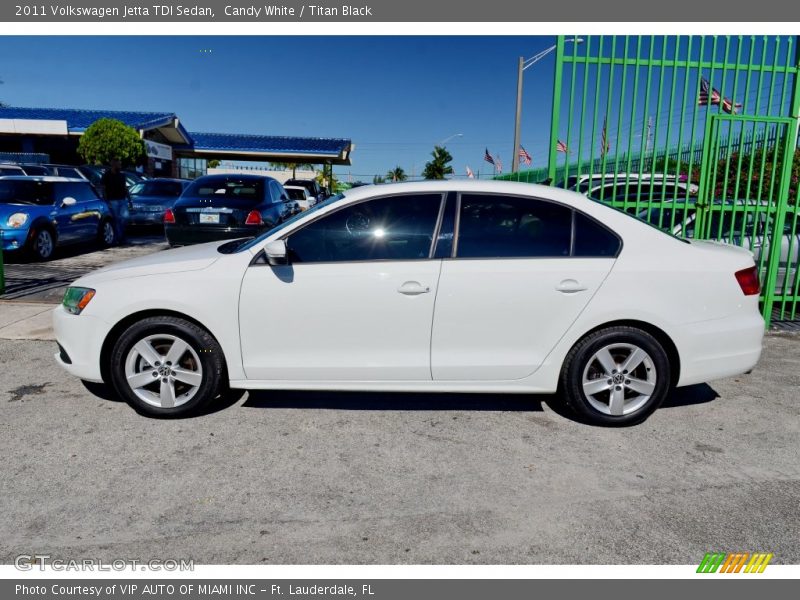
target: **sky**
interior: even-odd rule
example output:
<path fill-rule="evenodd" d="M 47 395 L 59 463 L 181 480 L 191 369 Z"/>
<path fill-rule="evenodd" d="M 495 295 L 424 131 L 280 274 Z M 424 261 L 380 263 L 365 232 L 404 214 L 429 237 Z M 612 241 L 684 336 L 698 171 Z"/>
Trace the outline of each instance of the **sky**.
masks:
<path fill-rule="evenodd" d="M 355 144 L 351 167 L 336 167 L 339 178 L 368 181 L 396 166 L 418 177 L 435 144 L 445 140 L 457 175 L 464 175 L 466 166 L 484 174 L 493 168 L 483 160 L 485 148 L 501 159 L 507 172 L 511 167 L 518 56 L 529 57 L 556 43 L 554 37 L 535 36 L 427 37 L 294 36 L 232 37 L 38 37 L 0 37 L 0 56 L 14 58 L 0 62 L 0 101 L 16 106 L 176 112 L 187 130 L 297 136 L 347 137 Z M 549 138 L 554 52 L 525 72 L 521 142 L 534 159 L 534 166 L 545 164 Z"/>

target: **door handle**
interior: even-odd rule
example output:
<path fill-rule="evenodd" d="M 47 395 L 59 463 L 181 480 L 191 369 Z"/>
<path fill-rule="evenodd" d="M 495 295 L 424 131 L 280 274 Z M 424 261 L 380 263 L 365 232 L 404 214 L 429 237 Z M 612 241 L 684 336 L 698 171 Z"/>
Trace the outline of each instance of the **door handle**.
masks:
<path fill-rule="evenodd" d="M 587 290 L 587 287 L 583 286 L 577 281 L 573 279 L 565 279 L 558 284 L 555 289 L 560 292 L 567 294 L 570 294 L 578 292 Z"/>
<path fill-rule="evenodd" d="M 430 287 L 423 285 L 416 281 L 407 281 L 398 288 L 398 292 L 405 295 L 414 296 L 430 292 Z"/>

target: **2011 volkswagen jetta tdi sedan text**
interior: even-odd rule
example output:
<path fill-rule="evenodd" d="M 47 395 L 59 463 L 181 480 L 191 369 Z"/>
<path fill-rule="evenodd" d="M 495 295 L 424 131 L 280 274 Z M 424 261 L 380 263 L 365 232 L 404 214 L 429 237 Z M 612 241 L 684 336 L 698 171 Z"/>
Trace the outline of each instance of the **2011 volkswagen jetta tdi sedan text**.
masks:
<path fill-rule="evenodd" d="M 758 308 L 759 282 L 751 253 L 719 243 L 680 240 L 626 214 L 567 191 L 519 183 L 442 181 L 361 187 L 308 210 L 256 238 L 170 250 L 106 267 L 75 282 L 54 314 L 59 361 L 67 371 L 85 380 L 108 383 L 139 412 L 155 416 L 185 416 L 196 412 L 227 388 L 539 393 L 559 393 L 582 420 L 611 426 L 640 422 L 659 406 L 671 388 L 747 372 L 759 360 L 764 327 Z"/>

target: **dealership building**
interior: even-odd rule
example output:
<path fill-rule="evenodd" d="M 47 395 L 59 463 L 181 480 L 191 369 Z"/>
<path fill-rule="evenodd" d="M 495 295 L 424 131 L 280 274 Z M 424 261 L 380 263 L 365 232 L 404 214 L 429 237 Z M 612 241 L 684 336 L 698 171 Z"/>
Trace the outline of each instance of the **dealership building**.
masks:
<path fill-rule="evenodd" d="M 146 173 L 156 176 L 194 178 L 206 173 L 208 160 L 299 163 L 319 165 L 324 172 L 332 172 L 333 165 L 351 165 L 352 140 L 341 138 L 322 138 L 200 132 L 188 131 L 176 113 L 13 107 L 0 107 L 0 161 L 37 162 L 78 165 L 83 163 L 77 152 L 78 141 L 90 125 L 102 117 L 116 119 L 136 130 L 144 141 L 147 155 Z"/>

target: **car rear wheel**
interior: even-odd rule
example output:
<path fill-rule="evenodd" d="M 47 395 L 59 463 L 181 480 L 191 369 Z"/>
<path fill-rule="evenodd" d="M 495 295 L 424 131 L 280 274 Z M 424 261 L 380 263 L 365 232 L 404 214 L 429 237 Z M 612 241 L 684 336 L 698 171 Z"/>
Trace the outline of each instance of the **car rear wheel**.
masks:
<path fill-rule="evenodd" d="M 583 419 L 593 424 L 615 426 L 630 425 L 642 422 L 662 403 L 670 388 L 671 375 L 669 359 L 661 344 L 649 333 L 633 327 L 620 326 L 607 328 L 593 333 L 583 339 L 571 350 L 566 359 L 561 378 L 561 388 L 566 404 Z"/>
<path fill-rule="evenodd" d="M 34 231 L 30 244 L 30 252 L 35 260 L 44 261 L 49 260 L 53 255 L 55 248 L 55 241 L 52 232 L 46 228 L 42 228 Z"/>
<path fill-rule="evenodd" d="M 100 225 L 98 229 L 98 240 L 101 246 L 106 247 L 112 246 L 116 241 L 116 233 L 113 222 L 109 220 L 104 220 Z"/>
<path fill-rule="evenodd" d="M 204 329 L 191 322 L 175 317 L 161 316 L 146 318 L 130 326 L 119 338 L 112 350 L 110 360 L 110 370 L 113 387 L 134 409 L 143 414 L 159 417 L 180 417 L 196 414 L 218 395 L 224 384 L 225 373 L 222 351 L 216 340 Z"/>

